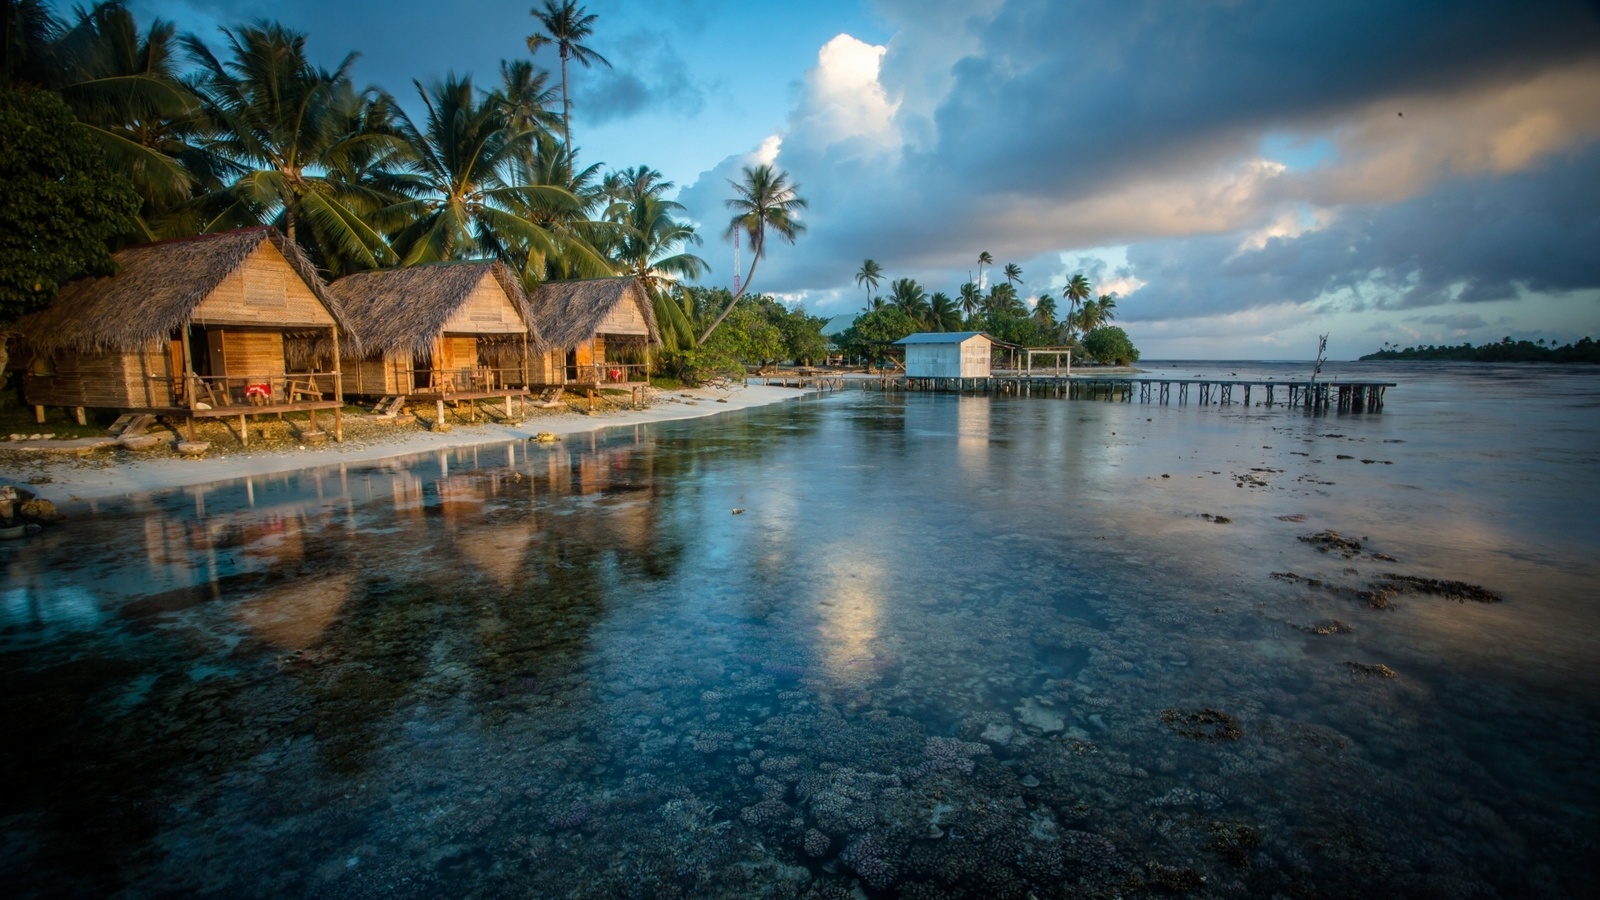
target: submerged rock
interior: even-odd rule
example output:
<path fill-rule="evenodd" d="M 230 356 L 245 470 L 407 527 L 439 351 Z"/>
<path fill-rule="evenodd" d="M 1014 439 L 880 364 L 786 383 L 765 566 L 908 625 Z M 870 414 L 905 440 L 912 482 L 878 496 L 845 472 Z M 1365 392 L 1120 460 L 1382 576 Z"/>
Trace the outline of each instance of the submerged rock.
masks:
<path fill-rule="evenodd" d="M 1195 740 L 1210 741 L 1235 740 L 1242 736 L 1242 729 L 1235 718 L 1218 710 L 1207 708 L 1192 710 L 1169 708 L 1158 714 L 1161 721 L 1178 734 Z"/>
<path fill-rule="evenodd" d="M 1385 665 L 1379 664 L 1363 664 L 1348 660 L 1345 664 L 1352 674 L 1363 676 L 1390 679 L 1395 678 L 1397 673 Z"/>

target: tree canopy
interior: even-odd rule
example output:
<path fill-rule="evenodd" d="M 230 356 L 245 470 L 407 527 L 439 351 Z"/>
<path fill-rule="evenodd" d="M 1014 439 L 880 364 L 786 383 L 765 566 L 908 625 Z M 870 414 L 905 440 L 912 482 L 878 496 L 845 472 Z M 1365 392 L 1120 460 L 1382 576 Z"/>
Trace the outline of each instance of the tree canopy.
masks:
<path fill-rule="evenodd" d="M 104 151 L 79 127 L 63 100 L 47 91 L 0 89 L 0 322 L 7 322 L 46 305 L 65 281 L 82 274 L 109 274 L 112 266 L 111 251 L 116 241 L 136 235 L 140 198 L 128 179 L 110 167 Z"/>

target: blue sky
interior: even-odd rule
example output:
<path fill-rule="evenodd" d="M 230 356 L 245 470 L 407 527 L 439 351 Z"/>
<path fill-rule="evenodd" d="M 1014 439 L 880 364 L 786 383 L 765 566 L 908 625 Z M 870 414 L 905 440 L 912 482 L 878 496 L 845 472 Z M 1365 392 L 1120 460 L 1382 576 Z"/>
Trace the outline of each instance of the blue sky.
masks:
<path fill-rule="evenodd" d="M 752 285 L 829 315 L 859 309 L 865 297 L 852 278 L 867 256 L 889 272 L 953 294 L 984 250 L 1024 268 L 1023 294 L 1054 293 L 1077 270 L 1119 297 L 1119 321 L 1149 358 L 1306 358 L 1326 332 L 1333 358 L 1350 358 L 1392 341 L 1400 344 L 1600 336 L 1600 98 L 1600 21 L 1587 1 L 1405 0 L 1170 2 L 1163 0 L 887 0 L 793 4 L 597 0 L 587 6 L 600 16 L 591 45 L 613 61 L 613 70 L 574 68 L 574 135 L 586 161 L 622 167 L 649 163 L 681 186 L 680 199 L 701 224 L 713 281 L 728 281 L 732 250 L 721 238 L 728 178 L 753 161 L 772 161 L 792 174 L 811 204 L 800 242 L 772 247 Z M 409 99 L 412 78 L 428 79 L 452 70 L 492 78 L 500 59 L 525 57 L 531 2 L 134 0 L 142 21 L 157 14 L 214 39 L 217 25 L 270 17 L 308 33 L 314 55 L 330 63 L 359 50 L 356 77 Z"/>

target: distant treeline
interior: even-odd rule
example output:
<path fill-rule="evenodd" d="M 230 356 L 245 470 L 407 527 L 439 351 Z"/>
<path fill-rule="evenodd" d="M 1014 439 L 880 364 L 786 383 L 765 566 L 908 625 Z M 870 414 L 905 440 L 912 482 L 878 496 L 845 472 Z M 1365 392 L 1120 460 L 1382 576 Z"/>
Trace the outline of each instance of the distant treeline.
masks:
<path fill-rule="evenodd" d="M 1476 346 L 1468 342 L 1457 346 L 1424 346 L 1400 348 L 1387 348 L 1360 357 L 1360 360 L 1439 360 L 1490 362 L 1600 363 L 1600 344 L 1588 337 L 1564 346 L 1546 345 L 1542 339 L 1537 343 L 1525 340 L 1513 341 L 1508 336 L 1500 342 Z"/>

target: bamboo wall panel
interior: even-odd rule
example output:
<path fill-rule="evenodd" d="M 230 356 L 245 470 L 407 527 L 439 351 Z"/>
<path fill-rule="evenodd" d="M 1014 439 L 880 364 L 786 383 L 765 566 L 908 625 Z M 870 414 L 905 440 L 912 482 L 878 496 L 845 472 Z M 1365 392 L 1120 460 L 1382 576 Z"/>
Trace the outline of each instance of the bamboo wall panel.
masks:
<path fill-rule="evenodd" d="M 638 335 L 649 335 L 649 330 L 645 318 L 631 292 L 609 310 L 596 329 L 596 333 L 607 334 Z"/>
<path fill-rule="evenodd" d="M 214 369 L 212 373 L 243 376 L 278 376 L 286 374 L 283 335 L 278 331 L 228 331 L 224 330 L 222 343 L 227 369 L 225 373 Z"/>
<path fill-rule="evenodd" d="M 445 323 L 443 331 L 447 333 L 471 334 L 476 333 L 493 334 L 516 333 L 525 331 L 527 327 L 499 283 L 491 274 L 485 273 L 470 296 Z"/>
<path fill-rule="evenodd" d="M 170 381 L 151 381 L 149 402 L 146 398 L 144 373 L 137 353 L 102 352 L 87 354 L 61 354 L 49 361 L 47 374 L 30 374 L 26 381 L 26 402 L 31 405 L 103 408 L 129 408 L 172 405 Z M 166 376 L 163 348 L 154 342 L 146 357 L 154 375 Z"/>
<path fill-rule="evenodd" d="M 443 362 L 440 368 L 450 370 L 477 367 L 479 363 L 476 337 L 447 336 L 441 339 Z"/>
<path fill-rule="evenodd" d="M 238 270 L 227 277 L 198 304 L 193 317 L 196 322 L 208 324 L 255 324 L 279 327 L 312 326 L 328 327 L 334 323 L 331 314 L 271 242 L 263 242 Z"/>

